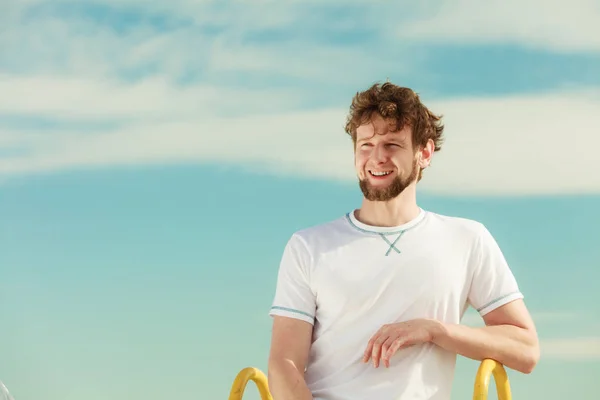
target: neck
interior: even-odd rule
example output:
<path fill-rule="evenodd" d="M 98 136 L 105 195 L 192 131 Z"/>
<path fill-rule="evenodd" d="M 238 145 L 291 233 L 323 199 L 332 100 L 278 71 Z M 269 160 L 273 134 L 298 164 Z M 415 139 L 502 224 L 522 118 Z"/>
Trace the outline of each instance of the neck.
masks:
<path fill-rule="evenodd" d="M 404 190 L 400 195 L 395 198 L 388 201 L 371 201 L 364 198 L 360 208 L 355 215 L 358 220 L 368 225 L 386 227 L 390 227 L 402 225 L 409 222 L 418 216 L 420 212 L 420 208 L 417 204 L 415 186 L 411 185 Z"/>

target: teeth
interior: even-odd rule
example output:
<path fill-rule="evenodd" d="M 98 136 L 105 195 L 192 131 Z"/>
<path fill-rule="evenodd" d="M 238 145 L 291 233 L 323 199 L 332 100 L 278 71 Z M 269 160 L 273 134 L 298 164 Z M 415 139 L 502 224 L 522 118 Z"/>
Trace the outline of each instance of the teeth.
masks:
<path fill-rule="evenodd" d="M 391 173 L 391 171 L 383 172 L 379 172 L 371 171 L 371 175 L 372 174 L 375 176 L 383 176 L 387 175 Z"/>

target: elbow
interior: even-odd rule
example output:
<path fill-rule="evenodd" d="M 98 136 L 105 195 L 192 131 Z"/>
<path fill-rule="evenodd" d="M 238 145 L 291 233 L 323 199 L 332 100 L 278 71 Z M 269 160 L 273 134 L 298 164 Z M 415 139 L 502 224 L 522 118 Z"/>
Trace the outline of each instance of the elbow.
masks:
<path fill-rule="evenodd" d="M 530 357 L 527 362 L 525 372 L 526 374 L 530 374 L 534 370 L 537 365 L 539 361 L 540 356 L 539 349 L 536 349 L 533 356 Z"/>
<path fill-rule="evenodd" d="M 520 366 L 519 371 L 520 372 L 524 374 L 531 374 L 535 368 L 537 364 L 537 360 L 533 358 L 529 358 L 526 360 L 524 360 Z"/>
<path fill-rule="evenodd" d="M 536 343 L 529 348 L 528 351 L 524 352 L 522 356 L 522 361 L 520 366 L 519 371 L 525 374 L 531 374 L 537 365 L 539 361 L 540 357 L 540 350 L 539 345 L 536 340 Z"/>
<path fill-rule="evenodd" d="M 531 374 L 538 364 L 540 357 L 540 345 L 536 330 L 533 328 L 525 329 L 525 334 L 521 340 L 522 345 L 520 354 L 518 354 L 519 366 L 515 369 L 524 374 Z"/>

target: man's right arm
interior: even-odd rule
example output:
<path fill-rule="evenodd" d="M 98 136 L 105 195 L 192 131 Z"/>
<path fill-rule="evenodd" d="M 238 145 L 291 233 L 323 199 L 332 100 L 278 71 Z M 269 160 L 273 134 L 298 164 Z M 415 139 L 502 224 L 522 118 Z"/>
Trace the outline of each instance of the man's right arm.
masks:
<path fill-rule="evenodd" d="M 312 339 L 313 325 L 303 320 L 280 316 L 273 316 L 273 322 L 271 344 L 268 366 L 268 377 L 269 387 L 274 400 L 313 400 L 312 395 L 305 382 L 304 373 L 307 362 Z"/>

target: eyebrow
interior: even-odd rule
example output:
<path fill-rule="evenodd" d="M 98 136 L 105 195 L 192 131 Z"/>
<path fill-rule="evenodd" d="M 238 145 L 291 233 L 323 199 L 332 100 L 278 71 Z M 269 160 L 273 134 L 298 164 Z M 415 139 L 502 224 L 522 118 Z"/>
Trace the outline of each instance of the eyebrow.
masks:
<path fill-rule="evenodd" d="M 405 139 L 395 138 L 393 139 L 391 139 L 390 142 L 398 144 L 405 145 L 407 142 L 406 137 Z"/>
<path fill-rule="evenodd" d="M 406 144 L 408 138 L 406 137 L 399 137 L 396 135 L 394 135 L 390 137 L 385 139 L 384 141 L 389 142 L 401 144 Z M 372 135 L 368 137 L 357 139 L 357 143 L 361 143 L 367 141 L 369 141 L 378 135 L 376 134 L 377 135 Z"/>

